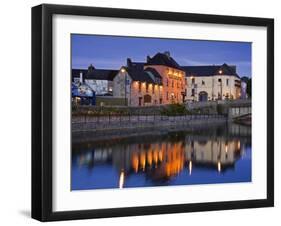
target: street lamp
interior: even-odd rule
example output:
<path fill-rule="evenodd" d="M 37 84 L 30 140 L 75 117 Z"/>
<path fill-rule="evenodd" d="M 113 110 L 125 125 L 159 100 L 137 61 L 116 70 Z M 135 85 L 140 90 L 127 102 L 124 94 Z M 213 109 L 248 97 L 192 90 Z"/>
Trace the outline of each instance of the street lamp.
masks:
<path fill-rule="evenodd" d="M 125 100 L 124 98 L 125 104 L 125 106 L 127 106 L 126 93 L 127 90 L 126 89 L 127 75 L 125 68 L 122 67 L 121 69 L 121 73 L 124 74 L 125 74 L 124 83 L 125 94 L 124 96 Z"/>

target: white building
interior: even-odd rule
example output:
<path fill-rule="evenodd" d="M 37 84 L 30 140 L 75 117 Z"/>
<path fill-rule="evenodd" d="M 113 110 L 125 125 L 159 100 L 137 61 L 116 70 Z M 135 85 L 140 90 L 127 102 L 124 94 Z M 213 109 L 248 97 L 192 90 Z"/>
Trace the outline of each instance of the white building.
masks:
<path fill-rule="evenodd" d="M 91 64 L 88 69 L 89 70 L 81 69 L 73 69 L 72 72 L 72 79 L 74 83 L 83 83 L 83 82 L 89 86 L 93 90 L 94 90 L 97 96 L 101 95 L 105 95 L 112 96 L 113 94 L 113 79 L 118 72 L 117 70 L 99 69 L 95 69 Z"/>
<path fill-rule="evenodd" d="M 241 80 L 239 76 L 236 72 L 236 66 L 230 66 L 226 64 L 221 65 L 203 66 L 182 66 L 186 74 L 186 101 L 203 101 L 214 100 L 237 99 L 241 99 Z"/>

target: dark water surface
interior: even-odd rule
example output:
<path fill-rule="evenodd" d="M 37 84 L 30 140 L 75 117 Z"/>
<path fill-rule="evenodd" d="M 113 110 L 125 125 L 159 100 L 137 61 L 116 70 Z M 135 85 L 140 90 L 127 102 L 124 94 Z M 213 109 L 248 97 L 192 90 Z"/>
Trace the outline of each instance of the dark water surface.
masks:
<path fill-rule="evenodd" d="M 187 132 L 188 131 L 165 132 L 157 135 L 153 134 L 127 138 L 122 138 L 106 139 L 84 143 L 74 143 L 72 149 L 72 161 L 71 184 L 72 190 L 136 187 L 182 185 L 222 183 L 245 182 L 251 182 L 251 127 L 247 127 L 234 124 L 224 124 L 220 126 L 197 129 Z"/>

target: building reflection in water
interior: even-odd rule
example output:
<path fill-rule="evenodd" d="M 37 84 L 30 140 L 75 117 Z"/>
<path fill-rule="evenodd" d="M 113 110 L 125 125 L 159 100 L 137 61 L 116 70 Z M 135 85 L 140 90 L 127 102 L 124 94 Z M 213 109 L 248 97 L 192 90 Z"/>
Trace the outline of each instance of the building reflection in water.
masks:
<path fill-rule="evenodd" d="M 87 166 L 90 170 L 100 164 L 110 164 L 119 173 L 119 188 L 123 188 L 127 177 L 137 174 L 144 174 L 147 179 L 160 182 L 169 180 L 175 177 L 186 169 L 191 177 L 193 169 L 199 169 L 203 168 L 215 172 L 219 175 L 226 171 L 235 167 L 235 163 L 241 156 L 244 145 L 243 140 L 231 137 L 221 136 L 188 135 L 180 132 L 171 134 L 161 139 L 147 140 L 141 141 L 141 139 L 136 142 L 117 142 L 113 145 L 98 145 L 93 148 L 89 147 L 89 151 L 79 152 L 76 156 L 77 165 L 82 166 Z"/>

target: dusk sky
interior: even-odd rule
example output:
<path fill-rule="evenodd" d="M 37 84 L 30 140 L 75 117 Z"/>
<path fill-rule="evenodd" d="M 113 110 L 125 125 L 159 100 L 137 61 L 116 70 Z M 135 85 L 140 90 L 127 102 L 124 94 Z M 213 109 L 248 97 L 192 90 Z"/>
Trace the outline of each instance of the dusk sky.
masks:
<path fill-rule="evenodd" d="M 120 69 L 121 66 L 126 65 L 126 59 L 130 58 L 134 61 L 141 62 L 145 62 L 147 55 L 153 56 L 158 52 L 162 52 L 169 51 L 172 57 L 182 66 L 212 65 L 216 64 L 220 65 L 224 63 L 237 66 L 237 73 L 241 76 L 239 77 L 246 76 L 251 77 L 251 43 L 239 42 L 208 41 L 192 40 L 165 39 L 153 38 L 143 38 L 127 37 L 113 36 L 91 35 L 72 35 L 72 68 L 86 69 L 91 63 L 95 68 L 104 69 Z"/>

